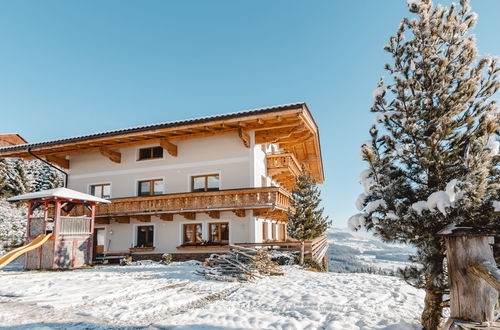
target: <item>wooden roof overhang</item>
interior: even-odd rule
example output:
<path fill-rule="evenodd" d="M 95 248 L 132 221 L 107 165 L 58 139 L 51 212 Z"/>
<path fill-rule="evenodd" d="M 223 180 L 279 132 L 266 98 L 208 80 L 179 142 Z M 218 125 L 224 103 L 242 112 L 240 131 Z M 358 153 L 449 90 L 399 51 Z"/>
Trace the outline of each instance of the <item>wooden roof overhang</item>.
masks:
<path fill-rule="evenodd" d="M 306 104 L 302 103 L 292 104 L 187 120 L 143 126 L 45 142 L 18 145 L 0 148 L 0 157 L 15 157 L 27 159 L 34 159 L 29 151 L 63 168 L 69 168 L 70 160 L 66 157 L 77 154 L 98 152 L 112 161 L 119 163 L 121 159 L 121 155 L 118 149 L 122 148 L 159 143 L 170 155 L 177 156 L 175 141 L 237 133 L 245 146 L 249 147 L 249 137 L 248 132 L 255 132 L 255 144 L 272 143 L 278 144 L 280 148 L 288 152 L 293 152 L 299 162 L 305 164 L 307 169 L 311 172 L 318 183 L 322 183 L 324 178 L 318 128 Z"/>

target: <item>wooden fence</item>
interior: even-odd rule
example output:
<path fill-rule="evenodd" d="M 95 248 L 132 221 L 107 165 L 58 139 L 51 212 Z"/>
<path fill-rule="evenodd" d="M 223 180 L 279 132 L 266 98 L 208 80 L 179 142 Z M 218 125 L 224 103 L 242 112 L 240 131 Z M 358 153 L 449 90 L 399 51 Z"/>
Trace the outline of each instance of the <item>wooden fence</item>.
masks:
<path fill-rule="evenodd" d="M 328 268 L 328 241 L 326 236 L 322 236 L 312 240 L 304 241 L 305 259 L 309 258 L 319 263 L 326 271 Z M 271 250 L 293 252 L 300 252 L 300 241 L 272 241 L 274 242 L 252 243 L 240 243 L 234 244 L 239 246 L 250 247 L 262 248 Z"/>

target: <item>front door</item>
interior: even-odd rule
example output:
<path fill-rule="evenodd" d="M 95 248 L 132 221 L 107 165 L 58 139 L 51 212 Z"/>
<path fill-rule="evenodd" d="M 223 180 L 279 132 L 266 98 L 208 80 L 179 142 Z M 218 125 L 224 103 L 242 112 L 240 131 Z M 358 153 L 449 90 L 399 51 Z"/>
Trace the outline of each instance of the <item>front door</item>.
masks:
<path fill-rule="evenodd" d="M 98 254 L 100 254 L 104 253 L 105 235 L 105 228 L 95 228 L 94 231 L 94 237 L 93 252 L 93 256 L 94 260 L 95 258 Z"/>

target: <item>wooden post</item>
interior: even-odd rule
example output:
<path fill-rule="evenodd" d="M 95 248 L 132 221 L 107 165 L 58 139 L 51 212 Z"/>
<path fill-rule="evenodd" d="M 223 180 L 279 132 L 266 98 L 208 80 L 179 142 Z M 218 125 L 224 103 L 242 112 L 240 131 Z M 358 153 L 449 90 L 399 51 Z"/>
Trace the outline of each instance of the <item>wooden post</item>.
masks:
<path fill-rule="evenodd" d="M 61 253 L 60 249 L 61 245 L 60 238 L 59 232 L 60 234 L 60 226 L 61 226 L 60 222 L 61 204 L 60 200 L 56 200 L 55 203 L 54 227 L 53 231 L 54 241 L 53 250 L 54 256 L 53 265 L 53 269 L 58 269 L 60 265 L 60 253 Z M 45 216 L 46 221 L 47 221 L 48 215 L 48 208 L 47 208 Z M 48 202 L 46 205 L 48 206 Z"/>
<path fill-rule="evenodd" d="M 494 313 L 498 298 L 498 293 L 494 286 L 499 287 L 500 273 L 495 263 L 492 246 L 494 239 L 493 235 L 479 232 L 469 227 L 456 228 L 452 227 L 437 233 L 445 238 L 450 293 L 450 315 L 452 319 L 477 322 L 489 322 L 494 321 Z"/>
<path fill-rule="evenodd" d="M 94 223 L 96 211 L 96 206 L 93 202 L 91 205 L 90 225 L 89 223 L 90 234 L 88 239 L 87 258 L 87 265 L 91 265 L 92 264 L 94 240 Z"/>

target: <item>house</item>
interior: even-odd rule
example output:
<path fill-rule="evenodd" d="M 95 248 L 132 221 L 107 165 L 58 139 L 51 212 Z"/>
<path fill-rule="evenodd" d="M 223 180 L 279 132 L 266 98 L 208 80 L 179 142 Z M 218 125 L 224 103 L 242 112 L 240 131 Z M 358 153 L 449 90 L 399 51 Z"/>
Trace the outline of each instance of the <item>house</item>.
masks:
<path fill-rule="evenodd" d="M 199 257 L 226 249 L 228 244 L 286 241 L 286 226 L 290 192 L 303 164 L 319 184 L 324 181 L 318 128 L 306 104 L 298 103 L 111 131 L 38 143 L 12 145 L 0 148 L 0 157 L 18 157 L 33 160 L 34 154 L 68 173 L 68 188 L 109 200 L 111 204 L 97 205 L 94 238 L 94 253 L 104 253 L 108 255 L 133 254 L 135 258 L 157 258 L 169 252 L 177 259 Z"/>

